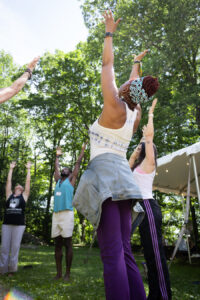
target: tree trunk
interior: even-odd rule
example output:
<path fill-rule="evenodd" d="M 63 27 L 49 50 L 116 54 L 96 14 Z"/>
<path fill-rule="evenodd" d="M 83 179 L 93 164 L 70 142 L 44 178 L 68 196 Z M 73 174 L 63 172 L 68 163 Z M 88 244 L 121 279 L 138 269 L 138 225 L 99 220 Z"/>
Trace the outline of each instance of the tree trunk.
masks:
<path fill-rule="evenodd" d="M 49 186 L 47 200 L 47 204 L 45 216 L 44 225 L 44 236 L 46 241 L 49 242 L 50 240 L 50 225 L 49 227 L 50 220 L 50 216 L 49 212 L 51 200 L 53 184 L 54 165 L 54 159 L 53 154 L 52 152 L 51 166 L 50 171 Z"/>

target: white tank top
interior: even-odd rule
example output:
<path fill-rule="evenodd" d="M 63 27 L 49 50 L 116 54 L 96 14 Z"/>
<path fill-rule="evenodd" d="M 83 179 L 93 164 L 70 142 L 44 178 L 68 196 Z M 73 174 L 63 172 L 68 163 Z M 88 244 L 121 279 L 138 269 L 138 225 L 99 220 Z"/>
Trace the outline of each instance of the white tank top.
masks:
<path fill-rule="evenodd" d="M 112 129 L 101 126 L 98 122 L 98 119 L 92 124 L 89 130 L 90 140 L 90 160 L 97 156 L 101 154 L 108 153 L 112 153 L 117 154 L 126 158 L 126 153 L 131 139 L 133 135 L 133 128 L 135 120 L 137 115 L 137 111 L 136 109 L 133 111 L 129 109 L 127 104 L 125 102 L 126 110 L 126 120 L 122 128 L 116 129 Z"/>
<path fill-rule="evenodd" d="M 133 176 L 134 180 L 138 186 L 141 192 L 143 200 L 144 199 L 153 199 L 152 189 L 153 185 L 153 181 L 155 176 L 155 170 L 151 173 L 146 173 L 141 170 L 140 167 L 136 167 L 133 172 Z"/>

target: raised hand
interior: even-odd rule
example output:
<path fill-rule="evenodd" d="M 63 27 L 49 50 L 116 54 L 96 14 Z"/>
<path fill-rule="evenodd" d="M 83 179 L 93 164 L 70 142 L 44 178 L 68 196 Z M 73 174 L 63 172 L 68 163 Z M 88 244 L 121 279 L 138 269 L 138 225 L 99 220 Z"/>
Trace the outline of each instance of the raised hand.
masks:
<path fill-rule="evenodd" d="M 146 124 L 143 128 L 143 137 L 149 137 L 153 138 L 154 134 L 153 118 L 153 114 L 155 107 L 157 103 L 157 99 L 154 99 L 151 106 L 149 110 L 149 116 L 147 126 Z"/>
<path fill-rule="evenodd" d="M 26 165 L 26 168 L 29 169 L 30 169 L 32 164 L 31 163 L 29 160 Z"/>
<path fill-rule="evenodd" d="M 82 159 L 84 155 L 84 154 L 88 141 L 86 140 L 87 141 L 83 143 L 82 146 L 80 154 L 79 159 Z"/>
<path fill-rule="evenodd" d="M 149 52 L 151 51 L 148 49 L 147 49 L 145 50 L 138 55 L 133 54 L 134 61 L 141 61 L 145 55 Z"/>
<path fill-rule="evenodd" d="M 153 114 L 155 107 L 157 103 L 157 99 L 156 97 L 153 101 L 151 106 L 149 110 L 149 117 L 152 113 Z"/>
<path fill-rule="evenodd" d="M 14 169 L 16 165 L 16 161 L 13 161 L 10 165 L 10 169 Z"/>
<path fill-rule="evenodd" d="M 88 143 L 88 140 L 85 140 L 87 141 L 83 143 L 82 146 L 82 150 L 85 150 Z"/>
<path fill-rule="evenodd" d="M 34 58 L 27 66 L 27 68 L 28 68 L 32 71 L 33 71 L 40 58 L 40 56 L 38 56 Z"/>
<path fill-rule="evenodd" d="M 114 33 L 116 30 L 118 25 L 121 20 L 121 18 L 119 18 L 115 23 L 111 10 L 107 11 L 106 10 L 104 14 L 103 14 L 105 26 L 106 32 L 109 32 Z"/>
<path fill-rule="evenodd" d="M 56 149 L 56 154 L 57 156 L 61 156 L 62 154 L 62 150 L 60 146 L 59 145 Z"/>

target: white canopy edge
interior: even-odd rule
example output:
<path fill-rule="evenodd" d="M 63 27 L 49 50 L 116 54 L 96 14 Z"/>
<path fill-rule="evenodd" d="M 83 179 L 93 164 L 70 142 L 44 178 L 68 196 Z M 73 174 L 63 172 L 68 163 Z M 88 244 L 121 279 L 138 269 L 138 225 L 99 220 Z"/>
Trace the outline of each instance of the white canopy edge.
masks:
<path fill-rule="evenodd" d="M 168 193 L 166 194 L 170 193 L 179 195 L 184 196 L 188 195 L 187 194 L 187 192 L 178 190 L 177 189 L 167 188 L 163 187 L 165 188 L 163 188 L 157 185 L 155 186 L 153 186 L 153 190 L 158 190 L 163 193 Z M 193 197 L 196 197 L 197 196 L 196 193 L 189 192 L 191 193 L 189 194 Z"/>
<path fill-rule="evenodd" d="M 176 151 L 160 158 L 157 161 L 157 166 L 159 167 L 166 164 L 170 163 L 175 157 L 180 156 L 184 154 L 187 156 L 200 152 L 200 142 L 199 142 L 192 145 L 182 149 Z"/>

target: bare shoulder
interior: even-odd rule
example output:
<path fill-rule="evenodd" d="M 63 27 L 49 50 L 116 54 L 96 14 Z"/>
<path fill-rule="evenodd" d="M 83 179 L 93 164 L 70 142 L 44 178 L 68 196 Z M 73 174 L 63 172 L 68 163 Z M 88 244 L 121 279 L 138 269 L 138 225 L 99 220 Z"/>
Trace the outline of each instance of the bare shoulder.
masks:
<path fill-rule="evenodd" d="M 126 120 L 126 107 L 124 102 L 118 99 L 118 105 L 114 106 L 110 105 L 104 105 L 102 113 L 99 119 L 99 123 L 100 125 L 108 128 L 117 129 L 121 128 L 124 124 Z"/>

